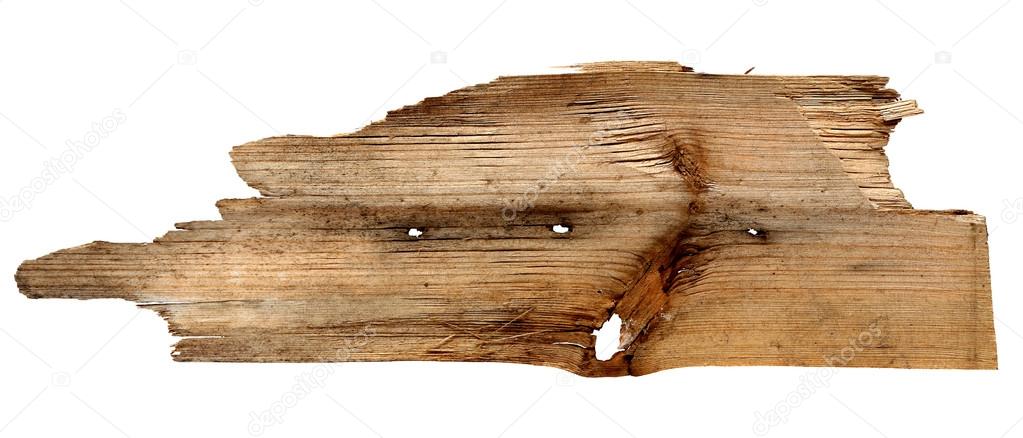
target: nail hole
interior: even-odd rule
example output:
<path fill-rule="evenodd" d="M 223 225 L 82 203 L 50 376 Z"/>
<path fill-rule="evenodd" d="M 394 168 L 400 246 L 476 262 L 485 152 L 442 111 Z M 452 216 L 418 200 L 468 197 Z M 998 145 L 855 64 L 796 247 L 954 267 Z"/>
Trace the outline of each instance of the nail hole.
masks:
<path fill-rule="evenodd" d="M 409 236 L 414 238 L 418 238 L 423 235 L 423 231 L 418 228 L 411 228 L 407 231 Z"/>
<path fill-rule="evenodd" d="M 552 231 L 559 234 L 563 234 L 567 233 L 571 231 L 571 227 L 565 225 L 560 224 L 552 226 Z"/>

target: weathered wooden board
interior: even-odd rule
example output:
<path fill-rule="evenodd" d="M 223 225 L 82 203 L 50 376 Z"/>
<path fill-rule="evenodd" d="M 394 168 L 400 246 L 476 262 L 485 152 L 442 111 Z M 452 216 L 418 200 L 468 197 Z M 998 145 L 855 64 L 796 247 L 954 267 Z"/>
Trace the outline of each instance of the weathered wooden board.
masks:
<path fill-rule="evenodd" d="M 505 77 L 405 107 L 354 133 L 330 137 L 285 136 L 238 145 L 231 154 L 240 175 L 264 196 L 218 202 L 224 220 L 185 223 L 150 244 L 91 243 L 23 263 L 16 276 L 22 292 L 32 298 L 123 298 L 160 313 L 179 337 L 173 358 L 186 361 L 372 361 L 395 360 L 496 361 L 554 366 L 587 376 L 641 375 L 669 368 L 699 365 L 773 365 L 944 368 L 995 368 L 996 360 L 984 218 L 966 211 L 915 211 L 891 183 L 883 149 L 896 122 L 920 111 L 874 76 L 794 77 L 698 74 L 673 63 L 628 62 L 589 64 L 567 74 Z M 614 312 L 624 319 L 620 352 L 607 362 L 595 359 L 593 332 Z"/>

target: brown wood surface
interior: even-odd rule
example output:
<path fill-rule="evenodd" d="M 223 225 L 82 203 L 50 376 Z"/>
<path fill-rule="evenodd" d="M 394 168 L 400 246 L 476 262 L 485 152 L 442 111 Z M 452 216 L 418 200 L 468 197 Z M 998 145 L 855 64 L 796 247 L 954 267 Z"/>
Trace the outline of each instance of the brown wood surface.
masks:
<path fill-rule="evenodd" d="M 186 361 L 372 361 L 395 360 L 494 361 L 554 366 L 587 376 L 642 375 L 669 368 L 700 365 L 772 365 L 943 368 L 995 368 L 996 359 L 984 218 L 966 211 L 915 211 L 890 181 L 883 149 L 896 122 L 920 111 L 874 76 L 795 77 L 699 74 L 673 63 L 626 62 L 589 64 L 566 74 L 504 77 L 400 109 L 354 133 L 331 137 L 281 136 L 243 144 L 231 152 L 237 171 L 262 197 L 219 201 L 223 220 L 182 223 L 150 244 L 90 243 L 25 262 L 16 275 L 21 292 L 32 298 L 123 298 L 160 313 L 178 337 L 173 358 Z M 614 312 L 623 318 L 622 351 L 606 362 L 595 359 L 593 332 Z M 552 231 L 555 224 L 571 228 L 566 234 Z"/>

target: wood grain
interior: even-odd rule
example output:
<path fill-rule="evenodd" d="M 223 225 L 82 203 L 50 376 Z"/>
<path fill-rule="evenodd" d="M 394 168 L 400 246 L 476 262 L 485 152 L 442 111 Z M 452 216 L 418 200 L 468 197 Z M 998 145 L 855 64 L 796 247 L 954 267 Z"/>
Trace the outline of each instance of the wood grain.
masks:
<path fill-rule="evenodd" d="M 95 242 L 25 262 L 15 275 L 22 293 L 33 298 L 123 298 L 160 313 L 176 336 L 175 361 L 379 361 L 392 360 L 494 361 L 553 366 L 588 376 L 640 375 L 677 367 L 700 365 L 772 365 L 937 368 L 995 368 L 996 360 L 984 218 L 966 211 L 915 211 L 891 182 L 883 149 L 896 122 L 921 111 L 874 76 L 775 76 L 699 74 L 671 62 L 621 62 L 584 65 L 564 74 L 504 77 L 402 108 L 356 132 L 332 137 L 284 136 L 238 145 L 231 154 L 239 175 L 263 196 L 219 201 L 222 220 L 186 222 L 149 244 Z M 620 352 L 607 362 L 595 359 L 593 332 L 614 312 L 624 319 Z"/>

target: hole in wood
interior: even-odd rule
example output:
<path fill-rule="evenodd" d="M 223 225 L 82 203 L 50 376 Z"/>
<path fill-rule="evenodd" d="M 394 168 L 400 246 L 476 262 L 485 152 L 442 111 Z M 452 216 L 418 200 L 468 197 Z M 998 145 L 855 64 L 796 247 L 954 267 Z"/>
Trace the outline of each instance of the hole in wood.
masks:
<path fill-rule="evenodd" d="M 747 231 L 747 233 L 753 236 L 756 236 L 761 234 L 761 231 L 758 230 L 754 228 L 749 228 Z"/>
<path fill-rule="evenodd" d="M 552 231 L 559 234 L 563 234 L 567 233 L 571 231 L 571 227 L 566 225 L 559 224 L 552 227 Z"/>
<path fill-rule="evenodd" d="M 409 236 L 414 238 L 418 238 L 423 235 L 424 231 L 418 228 L 411 228 L 407 231 Z"/>
<path fill-rule="evenodd" d="M 609 360 L 616 352 L 621 351 L 620 344 L 622 321 L 618 314 L 613 314 L 608 320 L 604 322 L 600 329 L 592 331 L 592 335 L 596 336 L 595 349 L 595 355 L 598 360 L 603 361 Z"/>

